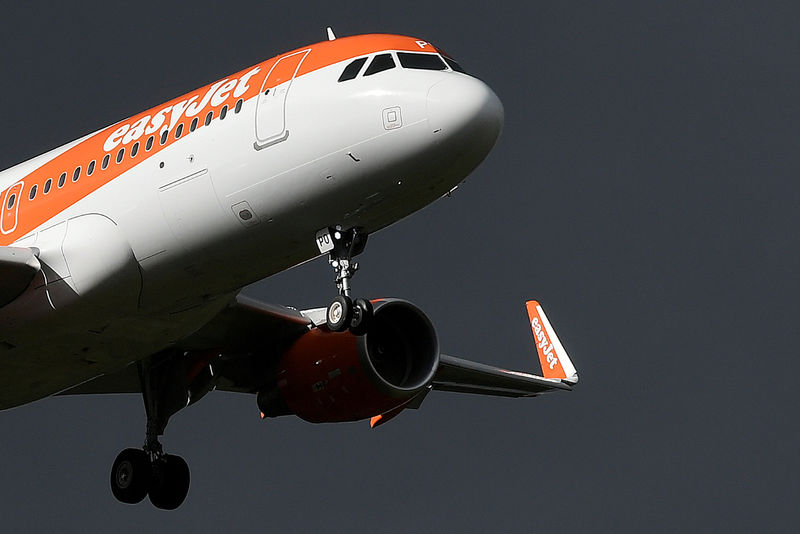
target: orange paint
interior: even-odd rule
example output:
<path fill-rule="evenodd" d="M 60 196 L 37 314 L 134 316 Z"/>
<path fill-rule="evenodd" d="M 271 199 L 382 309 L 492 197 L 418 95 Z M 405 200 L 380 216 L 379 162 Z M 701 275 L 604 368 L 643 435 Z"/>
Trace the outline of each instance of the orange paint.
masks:
<path fill-rule="evenodd" d="M 390 410 L 389 411 L 373 417 L 370 420 L 370 428 L 376 428 L 376 427 L 386 423 L 394 418 L 404 411 L 406 405 L 410 400 L 405 402 L 401 405 Z"/>
<path fill-rule="evenodd" d="M 529 301 L 526 305 L 530 323 L 539 357 L 543 375 L 546 378 L 565 379 L 567 376 L 562 366 L 554 344 L 550 334 L 545 326 L 546 321 L 540 312 L 541 308 L 537 301 Z"/>
<path fill-rule="evenodd" d="M 0 208 L 0 231 L 4 234 L 14 232 L 18 224 L 18 216 L 19 206 L 21 202 L 21 197 L 24 187 L 24 183 L 18 182 L 6 190 L 0 197 L 2 200 L 2 205 Z"/>
<path fill-rule="evenodd" d="M 231 112 L 239 99 L 246 101 L 257 96 L 265 77 L 279 59 L 302 50 L 311 50 L 298 71 L 298 77 L 342 61 L 384 50 L 399 50 L 437 52 L 428 42 L 405 36 L 375 34 L 343 38 L 319 43 L 278 56 L 107 127 L 90 136 L 21 179 L 0 194 L 0 199 L 6 200 L 10 190 L 18 190 L 16 201 L 18 205 L 6 211 L 7 203 L 1 207 L 0 247 L 9 245 L 124 173 L 147 160 L 175 142 L 175 130 L 182 124 L 183 138 L 190 136 L 189 126 L 193 118 L 186 115 L 187 110 L 200 120 L 198 130 L 204 127 L 204 118 L 209 111 L 213 111 L 215 119 L 219 117 L 219 110 L 226 105 Z M 222 82 L 245 78 L 247 90 L 236 95 L 233 85 Z M 148 126 L 156 128 L 153 132 L 144 133 L 134 140 L 127 134 L 141 131 Z M 273 77 L 282 79 L 292 75 L 279 66 Z M 44 185 L 49 178 L 54 181 L 49 194 L 44 194 Z M 165 145 L 160 144 L 160 135 L 166 127 L 169 132 Z M 11 215 L 4 212 L 18 210 L 16 224 L 10 224 Z M 38 191 L 34 200 L 28 200 L 29 192 L 35 184 Z M 91 161 L 96 161 L 92 176 L 86 176 L 87 168 Z M 130 157 L 132 148 L 138 140 L 139 151 L 135 158 Z M 155 138 L 151 150 L 144 149 L 151 134 Z M 66 180 L 62 188 L 58 187 L 59 176 L 66 172 Z M 77 181 L 73 181 L 73 173 L 80 165 L 81 171 Z M 107 154 L 110 162 L 106 169 L 102 169 L 102 161 Z M 126 151 L 118 164 L 117 155 L 122 148 Z M 256 66 L 260 70 L 250 78 L 246 77 Z M 205 99 L 212 89 L 217 98 Z M 288 70 L 292 62 L 285 62 Z"/>

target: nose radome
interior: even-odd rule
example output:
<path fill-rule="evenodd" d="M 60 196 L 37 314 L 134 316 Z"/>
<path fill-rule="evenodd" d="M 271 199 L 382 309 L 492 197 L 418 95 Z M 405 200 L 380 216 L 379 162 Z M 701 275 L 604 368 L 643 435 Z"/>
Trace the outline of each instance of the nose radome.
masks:
<path fill-rule="evenodd" d="M 498 137 L 503 124 L 504 114 L 503 106 L 496 94 L 484 83 L 478 79 L 462 75 L 454 75 L 450 78 L 436 83 L 429 89 L 427 97 L 427 113 L 432 132 L 450 135 L 466 128 L 475 133 L 483 133 L 493 143 Z"/>

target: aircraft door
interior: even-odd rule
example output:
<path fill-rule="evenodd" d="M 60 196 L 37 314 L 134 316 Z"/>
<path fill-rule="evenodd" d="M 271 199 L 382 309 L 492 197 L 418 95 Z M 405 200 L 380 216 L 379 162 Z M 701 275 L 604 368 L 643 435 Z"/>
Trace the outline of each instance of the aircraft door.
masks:
<path fill-rule="evenodd" d="M 288 128 L 286 122 L 285 105 L 289 91 L 303 61 L 310 51 L 309 49 L 283 56 L 274 64 L 262 85 L 256 111 L 256 147 L 261 148 L 285 140 L 288 136 Z"/>
<path fill-rule="evenodd" d="M 0 212 L 0 232 L 3 234 L 10 234 L 16 229 L 18 220 L 18 210 L 24 185 L 22 181 L 8 188 L 2 198 L 2 206 Z"/>

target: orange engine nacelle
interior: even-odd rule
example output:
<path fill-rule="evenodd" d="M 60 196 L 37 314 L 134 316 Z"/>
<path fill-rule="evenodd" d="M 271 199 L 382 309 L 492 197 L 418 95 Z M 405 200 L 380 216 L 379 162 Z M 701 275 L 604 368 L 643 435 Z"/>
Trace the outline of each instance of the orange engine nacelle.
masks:
<path fill-rule="evenodd" d="M 265 416 L 276 416 L 289 412 L 313 423 L 352 421 L 368 418 L 402 406 L 418 394 L 430 384 L 438 367 L 439 347 L 435 329 L 425 314 L 409 302 L 397 299 L 378 300 L 374 304 L 374 317 L 367 333 L 360 337 L 347 332 L 335 333 L 324 327 L 315 327 L 296 341 L 284 354 L 277 369 L 275 390 L 259 393 L 259 405 Z"/>

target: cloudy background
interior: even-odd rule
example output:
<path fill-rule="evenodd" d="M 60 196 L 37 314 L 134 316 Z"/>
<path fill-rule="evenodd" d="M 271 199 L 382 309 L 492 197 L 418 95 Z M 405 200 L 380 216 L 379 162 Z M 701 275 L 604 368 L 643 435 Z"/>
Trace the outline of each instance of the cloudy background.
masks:
<path fill-rule="evenodd" d="M 423 406 L 374 431 L 365 423 L 314 426 L 292 417 L 261 422 L 254 398 L 216 393 L 173 418 L 163 441 L 168 451 L 184 455 L 193 472 L 188 500 L 176 513 L 116 503 L 108 487 L 109 466 L 120 449 L 142 444 L 145 419 L 138 396 L 51 399 L 0 414 L 0 515 L 4 531 L 119 532 L 193 531 L 342 532 L 786 532 L 796 530 L 800 439 L 795 408 L 798 370 L 798 171 L 800 167 L 800 11 L 794 3 L 512 2 L 472 6 L 454 1 L 348 5 L 332 2 L 199 2 L 178 5 L 98 2 L 5 5 L 0 20 L 0 70 L 3 82 L 0 168 L 13 164 L 278 53 L 324 39 L 327 24 L 340 36 L 373 32 L 403 33 L 434 41 L 495 89 L 506 107 L 506 126 L 495 150 L 457 193 L 371 238 L 355 283 L 357 294 L 406 297 L 430 313 L 447 353 L 521 369 L 537 369 L 523 305 L 527 297 L 541 300 L 582 376 L 574 392 L 518 401 L 433 392 Z M 248 288 L 247 294 L 274 302 L 307 307 L 326 304 L 333 290 L 327 262 L 319 260 Z"/>

